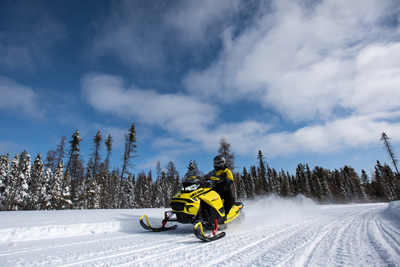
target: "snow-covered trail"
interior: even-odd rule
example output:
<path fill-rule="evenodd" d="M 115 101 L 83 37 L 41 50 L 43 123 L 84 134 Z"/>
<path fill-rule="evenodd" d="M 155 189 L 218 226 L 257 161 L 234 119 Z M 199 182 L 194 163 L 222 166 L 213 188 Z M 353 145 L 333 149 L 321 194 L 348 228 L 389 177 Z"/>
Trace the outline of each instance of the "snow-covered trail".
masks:
<path fill-rule="evenodd" d="M 179 225 L 177 230 L 161 233 L 146 232 L 138 223 L 140 215 L 147 214 L 155 225 L 163 215 L 162 209 L 129 210 L 63 211 L 41 212 L 0 212 L 0 266 L 130 266 L 400 266 L 400 203 L 384 204 L 342 205 L 319 206 L 302 201 L 291 201 L 266 198 L 256 201 L 245 203 L 246 219 L 243 223 L 229 227 L 226 238 L 205 244 L 194 237 L 192 225 Z"/>

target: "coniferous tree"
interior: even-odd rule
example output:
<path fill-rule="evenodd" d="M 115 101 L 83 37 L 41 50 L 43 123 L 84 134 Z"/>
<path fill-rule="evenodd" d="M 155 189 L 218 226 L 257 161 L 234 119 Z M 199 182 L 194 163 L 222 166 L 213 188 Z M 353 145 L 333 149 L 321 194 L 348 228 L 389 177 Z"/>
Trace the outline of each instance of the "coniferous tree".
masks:
<path fill-rule="evenodd" d="M 43 186 L 45 186 L 44 182 L 44 166 L 42 161 L 42 157 L 41 153 L 39 153 L 34 162 L 32 166 L 31 180 L 28 183 L 30 197 L 31 197 L 28 209 L 40 209 L 41 205 L 40 200 L 42 189 Z"/>
<path fill-rule="evenodd" d="M 99 187 L 96 180 L 95 179 L 91 179 L 93 180 L 88 181 L 88 185 L 86 188 L 85 198 L 86 200 L 86 207 L 84 208 L 91 209 L 98 209 L 100 206 L 100 198 L 99 191 L 100 193 Z"/>
<path fill-rule="evenodd" d="M 398 176 L 399 174 L 399 172 L 397 167 L 398 161 L 398 160 L 394 153 L 394 150 L 390 142 L 390 138 L 383 132 L 381 138 L 384 144 L 384 146 L 393 165 Z"/>
<path fill-rule="evenodd" d="M 28 182 L 31 178 L 31 158 L 27 151 L 23 151 L 20 156 L 18 166 L 17 174 L 14 178 L 15 183 L 14 184 L 15 187 L 14 190 L 13 209 L 17 210 L 21 210 L 25 209 L 29 201 L 30 197 L 28 189 Z"/>
<path fill-rule="evenodd" d="M 260 187 L 266 192 L 270 192 L 268 190 L 267 171 L 267 165 L 265 162 L 265 158 L 260 149 L 257 157 L 258 161 L 258 167 L 259 173 L 258 175 L 260 183 Z"/>
<path fill-rule="evenodd" d="M 112 152 L 112 146 L 113 140 L 111 135 L 108 135 L 108 137 L 105 141 L 105 143 L 107 150 L 107 154 L 105 162 L 106 171 L 108 172 L 109 168 L 110 159 Z"/>
<path fill-rule="evenodd" d="M 218 150 L 218 154 L 223 156 L 226 160 L 227 167 L 233 172 L 235 168 L 235 155 L 230 149 L 230 144 L 222 137 L 221 136 L 220 142 L 220 146 Z"/>
<path fill-rule="evenodd" d="M 123 177 L 127 171 L 128 166 L 132 166 L 131 159 L 135 157 L 136 157 L 137 150 L 136 152 L 137 143 L 136 145 L 137 140 L 135 126 L 134 122 L 129 130 L 129 132 L 125 137 L 125 149 L 124 153 L 122 169 L 121 174 L 121 182 L 123 178 Z"/>
<path fill-rule="evenodd" d="M 8 181 L 10 169 L 10 163 L 9 154 L 5 155 L 1 155 L 0 158 L 0 210 L 4 210 L 6 209 L 5 205 L 6 197 L 6 189 L 9 182 Z"/>
<path fill-rule="evenodd" d="M 247 176 L 248 183 L 247 181 L 248 187 L 248 196 L 252 198 L 256 196 L 256 195 L 260 195 L 263 194 L 263 191 L 260 185 L 259 179 L 258 179 L 256 167 L 254 165 L 250 167 L 250 171 Z"/>
<path fill-rule="evenodd" d="M 169 203 L 169 201 L 172 197 L 175 194 L 179 191 L 180 187 L 181 187 L 180 182 L 179 174 L 176 168 L 174 163 L 171 161 L 165 166 L 166 172 L 166 178 L 168 183 L 169 191 L 166 202 Z"/>
<path fill-rule="evenodd" d="M 70 143 L 71 147 L 70 146 L 69 157 L 66 169 L 63 173 L 63 178 L 61 182 L 61 188 L 70 188 L 70 199 L 76 204 L 74 205 L 79 205 L 78 201 L 78 197 L 82 194 L 83 178 L 84 169 L 82 160 L 80 156 L 80 143 L 82 139 L 77 129 L 76 131 L 72 136 Z"/>
<path fill-rule="evenodd" d="M 95 135 L 93 139 L 94 143 L 92 158 L 93 158 L 93 171 L 92 175 L 93 179 L 97 179 L 97 175 L 99 171 L 100 161 L 101 160 L 100 157 L 101 145 L 102 137 L 100 131 L 98 131 L 96 135 Z"/>
<path fill-rule="evenodd" d="M 309 180 L 306 174 L 305 169 L 306 171 L 305 165 L 299 163 L 296 169 L 296 180 L 298 181 L 300 189 L 300 191 L 305 197 L 309 197 L 311 196 L 311 192 Z"/>
<path fill-rule="evenodd" d="M 65 143 L 66 137 L 64 136 L 63 135 L 60 139 L 60 144 L 57 145 L 56 153 L 55 157 L 55 161 L 56 165 L 54 166 L 58 166 L 63 160 L 65 156 Z"/>
<path fill-rule="evenodd" d="M 68 200 L 64 199 L 63 188 L 62 184 L 63 184 L 64 171 L 63 170 L 64 168 L 62 163 L 60 163 L 56 169 L 55 169 L 53 182 L 50 188 L 48 198 L 46 202 L 46 209 L 52 210 L 56 209 L 60 209 L 64 208 L 66 203 L 68 203 Z"/>
<path fill-rule="evenodd" d="M 246 199 L 247 197 L 245 183 L 245 177 L 247 176 L 247 172 L 245 167 L 244 166 L 242 174 L 240 176 L 237 187 L 237 198 L 240 199 Z"/>
<path fill-rule="evenodd" d="M 53 150 L 49 150 L 46 156 L 45 167 L 52 169 L 50 170 L 56 170 L 54 169 L 58 166 L 57 159 L 57 152 Z"/>
<path fill-rule="evenodd" d="M 80 151 L 80 147 L 79 146 L 82 139 L 80 135 L 78 130 L 76 130 L 76 131 L 72 136 L 72 140 L 70 141 L 71 147 L 69 153 L 69 158 L 65 172 L 69 172 L 70 170 L 70 165 L 73 160 L 76 159 L 75 155 Z"/>
<path fill-rule="evenodd" d="M 49 168 L 47 168 L 44 173 L 42 186 L 38 189 L 38 193 L 39 197 L 38 202 L 37 204 L 40 210 L 45 210 L 47 206 L 47 202 L 50 198 L 51 185 L 53 184 L 54 179 L 52 170 Z"/>
<path fill-rule="evenodd" d="M 288 197 L 292 195 L 290 188 L 290 183 L 289 179 L 286 175 L 286 174 L 283 169 L 282 169 L 280 173 L 279 174 L 279 182 L 281 186 L 280 185 L 280 190 L 278 193 L 279 195 L 284 197 Z"/>

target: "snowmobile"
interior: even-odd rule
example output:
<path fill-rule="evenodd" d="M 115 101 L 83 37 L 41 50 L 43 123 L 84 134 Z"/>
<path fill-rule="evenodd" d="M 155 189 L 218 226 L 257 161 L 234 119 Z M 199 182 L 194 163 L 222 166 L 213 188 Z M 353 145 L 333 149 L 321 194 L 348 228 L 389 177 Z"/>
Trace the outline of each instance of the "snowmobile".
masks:
<path fill-rule="evenodd" d="M 144 229 L 157 232 L 172 230 L 176 229 L 178 225 L 166 226 L 167 222 L 176 222 L 184 224 L 194 224 L 194 233 L 197 238 L 206 242 L 217 240 L 225 236 L 226 232 L 221 232 L 217 233 L 218 229 L 226 229 L 228 223 L 235 221 L 241 221 L 244 217 L 242 210 L 244 205 L 240 202 L 235 202 L 228 214 L 226 216 L 223 205 L 223 201 L 218 194 L 212 189 L 214 185 L 219 179 L 218 177 L 211 177 L 211 179 L 206 179 L 202 171 L 196 170 L 190 170 L 184 177 L 182 181 L 182 188 L 170 201 L 171 210 L 165 212 L 165 216 L 162 222 L 162 226 L 157 228 L 152 226 L 149 222 L 147 215 L 140 216 L 140 224 Z M 205 229 L 212 231 L 207 236 L 205 233 Z"/>

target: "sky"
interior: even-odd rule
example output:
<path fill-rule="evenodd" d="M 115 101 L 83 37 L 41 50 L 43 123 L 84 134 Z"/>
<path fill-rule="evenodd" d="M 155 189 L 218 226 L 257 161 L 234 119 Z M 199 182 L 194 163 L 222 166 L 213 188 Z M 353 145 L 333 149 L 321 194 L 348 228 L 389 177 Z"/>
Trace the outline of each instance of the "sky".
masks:
<path fill-rule="evenodd" d="M 195 160 L 201 170 L 211 171 L 213 157 L 217 154 L 221 138 L 225 139 L 234 153 L 237 172 L 257 164 L 257 153 L 261 150 L 269 167 L 293 173 L 299 163 L 322 167 L 332 170 L 348 165 L 360 173 L 363 168 L 369 175 L 373 171 L 377 160 L 390 164 L 380 139 L 382 131 L 388 135 L 396 153 L 400 153 L 400 4 L 398 0 L 273 0 L 135 1 L 44 1 L 2 0 L 0 6 L 0 154 L 8 153 L 12 156 L 26 150 L 34 159 L 40 151 L 44 157 L 50 149 L 55 150 L 63 135 L 69 142 L 76 129 L 81 133 L 81 154 L 87 163 L 93 150 L 93 138 L 99 130 L 104 141 L 109 134 L 114 138 L 111 166 L 121 167 L 125 136 L 133 122 L 137 128 L 137 153 L 132 162 L 135 166 L 134 172 L 154 170 L 157 162 L 164 168 L 171 160 L 182 175 L 191 160 Z M 101 154 L 104 160 L 107 151 L 103 143 Z"/>

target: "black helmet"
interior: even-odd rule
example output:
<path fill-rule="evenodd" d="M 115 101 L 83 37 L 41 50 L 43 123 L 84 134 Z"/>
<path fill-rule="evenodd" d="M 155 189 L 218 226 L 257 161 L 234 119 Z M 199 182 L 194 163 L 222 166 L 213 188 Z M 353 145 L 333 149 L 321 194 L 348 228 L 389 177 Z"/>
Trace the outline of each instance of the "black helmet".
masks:
<path fill-rule="evenodd" d="M 216 170 L 225 169 L 226 167 L 226 160 L 223 156 L 219 155 L 217 155 L 214 159 L 214 169 Z"/>

